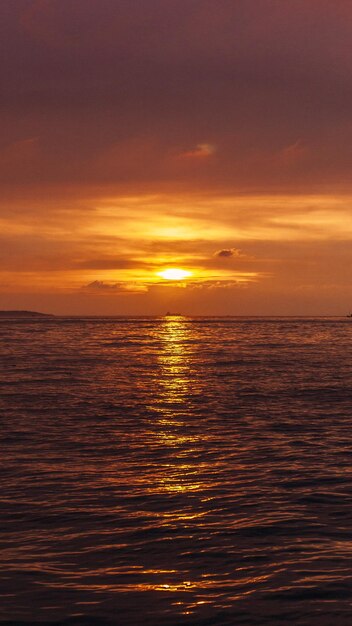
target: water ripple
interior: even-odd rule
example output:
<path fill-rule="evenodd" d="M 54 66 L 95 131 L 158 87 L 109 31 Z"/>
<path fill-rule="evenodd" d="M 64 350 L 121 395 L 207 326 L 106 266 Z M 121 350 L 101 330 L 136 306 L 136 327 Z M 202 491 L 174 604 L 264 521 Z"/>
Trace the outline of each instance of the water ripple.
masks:
<path fill-rule="evenodd" d="M 157 318 L 1 320 L 0 407 L 2 416 L 0 576 L 3 595 L 0 610 L 1 624 L 115 625 L 237 625 L 244 624 L 347 625 L 351 624 L 352 488 L 350 411 L 352 396 L 352 326 L 350 320 L 336 319 Z"/>

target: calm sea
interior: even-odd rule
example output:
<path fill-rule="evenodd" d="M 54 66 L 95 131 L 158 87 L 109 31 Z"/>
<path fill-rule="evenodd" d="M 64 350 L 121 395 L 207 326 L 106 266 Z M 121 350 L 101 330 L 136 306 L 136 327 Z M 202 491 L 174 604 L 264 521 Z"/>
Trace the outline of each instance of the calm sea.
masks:
<path fill-rule="evenodd" d="M 352 621 L 352 321 L 346 318 L 294 319 L 156 317 L 152 318 L 4 320 L 0 322 L 1 497 L 0 622 L 154 626 L 205 625 L 351 625 Z"/>

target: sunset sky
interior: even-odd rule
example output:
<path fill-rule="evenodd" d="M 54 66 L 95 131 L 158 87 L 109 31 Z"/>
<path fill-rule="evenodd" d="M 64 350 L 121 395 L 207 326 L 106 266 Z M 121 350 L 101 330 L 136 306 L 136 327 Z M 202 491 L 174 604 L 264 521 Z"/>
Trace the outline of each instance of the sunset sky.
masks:
<path fill-rule="evenodd" d="M 347 314 L 352 308 L 352 13 L 352 2 L 342 0 L 0 0 L 1 125 L 0 142 L 0 308 L 36 310 L 62 314 L 162 314 L 169 310 L 187 314 Z M 184 275 L 170 280 L 169 269 L 183 269 Z"/>

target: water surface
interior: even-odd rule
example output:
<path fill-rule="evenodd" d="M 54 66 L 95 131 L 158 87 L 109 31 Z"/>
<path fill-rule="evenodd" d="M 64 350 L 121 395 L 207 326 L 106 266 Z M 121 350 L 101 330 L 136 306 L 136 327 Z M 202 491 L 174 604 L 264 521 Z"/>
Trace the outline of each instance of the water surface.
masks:
<path fill-rule="evenodd" d="M 0 621 L 28 624 L 32 622 L 131 625 L 233 625 L 241 624 L 350 625 L 352 621 L 352 435 L 351 430 L 352 368 L 352 322 L 348 319 L 316 319 L 196 318 L 155 318 L 0 320 L 1 501 Z"/>

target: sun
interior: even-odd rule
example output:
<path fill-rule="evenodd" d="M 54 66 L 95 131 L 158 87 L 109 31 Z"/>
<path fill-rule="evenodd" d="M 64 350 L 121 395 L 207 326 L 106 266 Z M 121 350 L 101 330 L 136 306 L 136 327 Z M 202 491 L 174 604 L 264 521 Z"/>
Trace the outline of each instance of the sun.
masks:
<path fill-rule="evenodd" d="M 183 280 L 191 276 L 191 272 L 183 269 L 177 268 L 169 268 L 157 273 L 157 275 L 167 280 L 171 280 L 178 281 Z"/>

